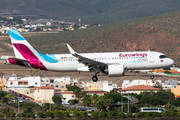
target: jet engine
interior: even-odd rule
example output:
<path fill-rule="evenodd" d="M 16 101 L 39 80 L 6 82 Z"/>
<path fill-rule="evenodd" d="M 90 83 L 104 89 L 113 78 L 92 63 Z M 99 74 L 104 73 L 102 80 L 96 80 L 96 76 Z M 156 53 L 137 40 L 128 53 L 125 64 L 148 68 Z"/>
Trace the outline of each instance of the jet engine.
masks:
<path fill-rule="evenodd" d="M 124 65 L 122 64 L 115 64 L 111 65 L 107 65 L 109 66 L 105 69 L 104 73 L 105 71 L 105 75 L 106 74 L 110 76 L 112 76 L 123 75 L 124 73 Z"/>

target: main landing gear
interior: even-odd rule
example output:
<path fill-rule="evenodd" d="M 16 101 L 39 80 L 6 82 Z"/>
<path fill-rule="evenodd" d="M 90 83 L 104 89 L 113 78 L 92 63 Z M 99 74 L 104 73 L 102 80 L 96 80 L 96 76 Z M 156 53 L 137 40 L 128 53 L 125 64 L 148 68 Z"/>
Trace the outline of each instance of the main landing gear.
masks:
<path fill-rule="evenodd" d="M 153 79 L 154 79 L 154 75 L 152 75 L 152 69 L 151 72 L 150 78 Z"/>
<path fill-rule="evenodd" d="M 99 69 L 94 69 L 94 76 L 92 78 L 93 82 L 97 82 L 98 80 L 97 74 L 99 73 Z"/>
<path fill-rule="evenodd" d="M 93 76 L 92 78 L 93 82 L 97 82 L 98 81 L 98 77 L 97 76 Z"/>

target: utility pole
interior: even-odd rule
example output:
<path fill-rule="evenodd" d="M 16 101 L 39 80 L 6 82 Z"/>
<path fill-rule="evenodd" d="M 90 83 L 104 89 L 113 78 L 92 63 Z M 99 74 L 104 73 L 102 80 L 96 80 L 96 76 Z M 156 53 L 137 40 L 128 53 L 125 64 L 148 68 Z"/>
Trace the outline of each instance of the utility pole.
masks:
<path fill-rule="evenodd" d="M 48 97 L 50 98 L 48 98 L 49 100 L 49 112 L 51 112 L 51 103 L 50 97 L 50 88 L 49 91 L 49 96 Z M 46 97 L 46 99 L 47 99 L 47 98 Z"/>
<path fill-rule="evenodd" d="M 129 112 L 129 86 L 128 88 L 128 114 Z"/>
<path fill-rule="evenodd" d="M 123 112 L 123 101 L 122 90 L 121 93 L 121 112 Z"/>
<path fill-rule="evenodd" d="M 49 110 L 51 113 L 51 103 L 49 101 Z"/>
<path fill-rule="evenodd" d="M 19 88 L 18 90 L 18 115 L 20 113 L 20 109 L 19 98 Z"/>

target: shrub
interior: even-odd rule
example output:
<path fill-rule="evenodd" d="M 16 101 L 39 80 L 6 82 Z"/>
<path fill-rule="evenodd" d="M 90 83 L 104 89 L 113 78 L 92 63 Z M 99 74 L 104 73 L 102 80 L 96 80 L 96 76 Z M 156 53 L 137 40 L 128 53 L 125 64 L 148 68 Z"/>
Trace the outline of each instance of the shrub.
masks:
<path fill-rule="evenodd" d="M 34 114 L 32 113 L 27 113 L 26 117 L 30 118 L 28 117 L 34 117 Z"/>
<path fill-rule="evenodd" d="M 20 113 L 16 116 L 21 117 L 25 117 L 25 114 L 24 113 Z"/>
<path fill-rule="evenodd" d="M 68 103 L 72 105 L 73 104 L 78 103 L 78 100 L 69 100 Z"/>
<path fill-rule="evenodd" d="M 10 112 L 10 108 L 4 108 L 2 113 L 5 114 Z"/>
<path fill-rule="evenodd" d="M 15 117 L 16 113 L 15 113 L 11 111 L 9 112 L 8 112 L 5 114 L 7 118 L 8 117 Z"/>
<path fill-rule="evenodd" d="M 149 117 L 153 117 L 153 118 L 157 117 L 161 117 L 161 113 L 155 112 L 149 112 L 148 115 L 149 113 Z"/>
<path fill-rule="evenodd" d="M 43 118 L 45 117 L 45 114 L 42 112 L 37 112 L 38 117 Z"/>
<path fill-rule="evenodd" d="M 45 116 L 48 117 L 52 117 L 53 116 L 52 112 L 47 111 L 46 113 L 45 111 Z"/>
<path fill-rule="evenodd" d="M 177 115 L 178 114 L 174 111 L 170 111 L 169 114 L 169 116 L 173 117 Z"/>
<path fill-rule="evenodd" d="M 126 116 L 128 118 L 132 118 L 133 117 L 131 112 L 129 113 L 127 113 Z"/>
<path fill-rule="evenodd" d="M 98 116 L 98 112 L 92 112 L 91 117 L 93 118 L 97 118 Z"/>
<path fill-rule="evenodd" d="M 80 116 L 85 118 L 88 117 L 88 113 L 86 111 L 82 111 L 78 114 L 80 114 Z"/>
<path fill-rule="evenodd" d="M 144 113 L 143 112 L 139 112 L 135 114 L 135 117 L 138 118 L 143 118 L 144 117 Z"/>
<path fill-rule="evenodd" d="M 106 112 L 99 112 L 98 115 L 100 117 L 106 117 Z"/>
<path fill-rule="evenodd" d="M 63 111 L 62 114 L 64 117 L 70 117 L 69 112 L 65 111 Z"/>
<path fill-rule="evenodd" d="M 140 112 L 136 113 L 135 117 L 138 118 L 142 118 L 151 117 L 155 118 L 156 117 L 160 117 L 161 115 L 161 113 L 153 112 Z"/>
<path fill-rule="evenodd" d="M 169 116 L 169 112 L 167 111 L 163 111 L 161 114 L 161 115 L 166 117 Z"/>
<path fill-rule="evenodd" d="M 55 117 L 62 118 L 62 114 L 63 115 L 61 111 L 54 111 L 54 113 Z"/>
<path fill-rule="evenodd" d="M 177 112 L 176 115 L 179 116 L 180 116 L 180 112 Z"/>
<path fill-rule="evenodd" d="M 115 112 L 113 111 L 108 111 L 107 114 L 108 117 L 114 117 L 115 116 Z"/>
<path fill-rule="evenodd" d="M 117 112 L 116 115 L 118 118 L 125 118 L 127 116 L 122 112 Z"/>
<path fill-rule="evenodd" d="M 165 74 L 170 74 L 172 73 L 168 71 L 164 71 Z"/>
<path fill-rule="evenodd" d="M 79 117 L 79 111 L 73 111 L 73 117 Z"/>

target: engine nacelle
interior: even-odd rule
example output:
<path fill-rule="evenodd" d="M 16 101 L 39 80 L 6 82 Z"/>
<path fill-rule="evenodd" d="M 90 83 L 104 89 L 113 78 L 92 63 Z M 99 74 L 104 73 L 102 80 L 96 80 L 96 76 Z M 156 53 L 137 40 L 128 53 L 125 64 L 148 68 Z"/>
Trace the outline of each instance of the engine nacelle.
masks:
<path fill-rule="evenodd" d="M 105 71 L 109 72 L 107 73 L 109 76 L 113 76 L 122 75 L 124 74 L 124 65 L 122 64 L 117 64 L 113 65 L 108 65 L 108 69 Z"/>

